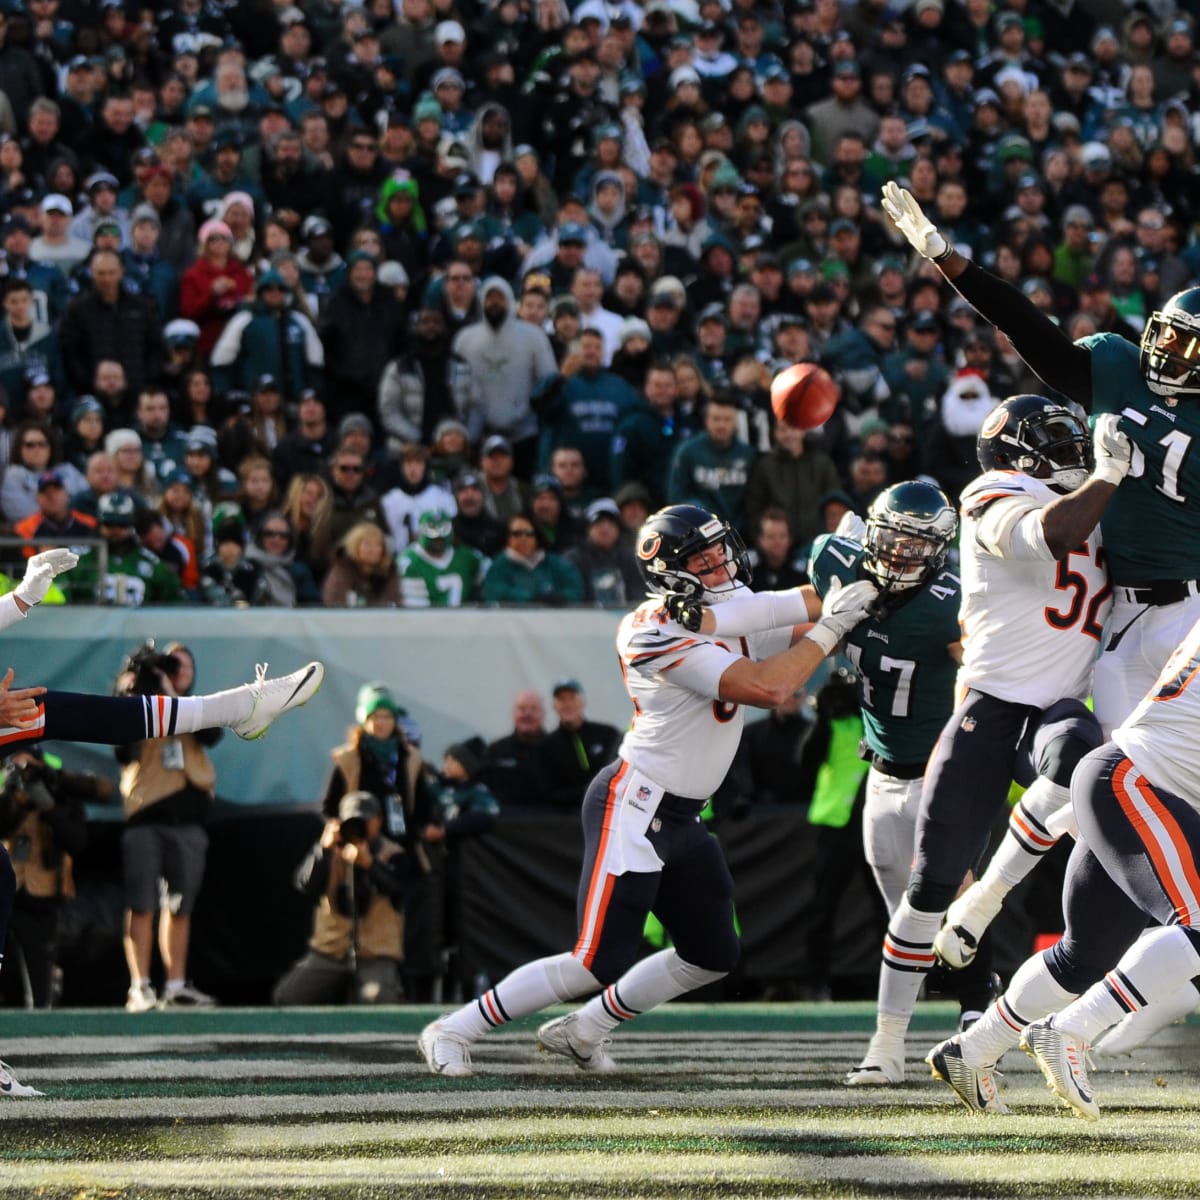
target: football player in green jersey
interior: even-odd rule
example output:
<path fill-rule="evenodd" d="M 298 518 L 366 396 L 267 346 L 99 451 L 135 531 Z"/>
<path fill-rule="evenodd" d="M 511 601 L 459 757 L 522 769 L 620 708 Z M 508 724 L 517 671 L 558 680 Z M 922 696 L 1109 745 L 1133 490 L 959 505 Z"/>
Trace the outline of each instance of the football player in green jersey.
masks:
<path fill-rule="evenodd" d="M 1101 528 L 1114 591 L 1114 608 L 1094 675 L 1094 711 L 1106 736 L 1131 713 L 1200 616 L 1200 454 L 1194 453 L 1200 434 L 1200 288 L 1193 286 L 1176 293 L 1149 317 L 1138 347 L 1116 333 L 1096 333 L 1072 342 L 1060 327 L 1017 289 L 963 256 L 924 214 L 913 196 L 893 182 L 883 186 L 883 209 L 915 250 L 931 261 L 981 315 L 1006 334 L 1021 357 L 1042 380 L 1092 414 L 1119 414 L 1121 432 L 1133 442 L 1133 464 L 1102 519 Z M 1106 1038 L 1105 1045 L 1115 1052 L 1128 1052 L 1166 1022 L 1193 1008 L 1199 999 L 1189 984 L 1173 1002 L 1141 1010 Z"/>
<path fill-rule="evenodd" d="M 418 540 L 403 551 L 399 559 L 403 606 L 413 608 L 436 607 L 455 607 L 478 599 L 488 562 L 477 549 L 454 544 L 452 517 L 442 509 L 433 509 L 422 513 L 417 522 Z"/>

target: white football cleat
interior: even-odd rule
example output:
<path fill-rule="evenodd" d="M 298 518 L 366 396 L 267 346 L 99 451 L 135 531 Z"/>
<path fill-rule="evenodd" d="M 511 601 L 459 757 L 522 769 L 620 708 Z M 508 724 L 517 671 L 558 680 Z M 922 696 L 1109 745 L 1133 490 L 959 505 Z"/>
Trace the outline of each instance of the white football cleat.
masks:
<path fill-rule="evenodd" d="M 42 1097 L 44 1093 L 27 1085 L 22 1084 L 16 1077 L 11 1068 L 4 1062 L 0 1060 L 0 1097 L 15 1098 L 25 1098 Z"/>
<path fill-rule="evenodd" d="M 998 1081 L 1003 1077 L 992 1067 L 972 1067 L 963 1060 L 961 1045 L 957 1037 L 953 1037 L 932 1048 L 925 1060 L 931 1067 L 932 1076 L 948 1084 L 968 1109 L 976 1112 L 1006 1114 L 1010 1111 L 999 1096 Z"/>
<path fill-rule="evenodd" d="M 262 737 L 274 721 L 285 712 L 305 704 L 320 689 L 324 675 L 323 663 L 310 661 L 304 668 L 273 680 L 266 677 L 267 664 L 257 664 L 255 682 L 243 685 L 249 692 L 253 704 L 247 715 L 229 725 L 233 732 L 245 740 L 254 740 Z"/>
<path fill-rule="evenodd" d="M 589 1042 L 571 1035 L 579 1014 L 573 1012 L 543 1024 L 537 1031 L 538 1049 L 543 1052 L 560 1055 L 571 1059 L 582 1070 L 599 1073 L 607 1073 L 616 1070 L 616 1064 L 606 1049 L 611 1043 L 611 1039 L 605 1038 L 597 1042 Z"/>
<path fill-rule="evenodd" d="M 473 1074 L 469 1050 L 470 1043 L 465 1039 L 445 1029 L 442 1020 L 436 1020 L 424 1028 L 418 1038 L 418 1049 L 432 1073 L 449 1077 L 468 1077 Z"/>
<path fill-rule="evenodd" d="M 1020 1046 L 1038 1065 L 1052 1090 L 1064 1104 L 1086 1119 L 1097 1120 L 1101 1114 L 1088 1077 L 1088 1046 L 1068 1033 L 1055 1029 L 1047 1018 L 1026 1026 L 1021 1035 Z"/>
<path fill-rule="evenodd" d="M 133 985 L 128 990 L 125 1006 L 127 1012 L 138 1013 L 155 1010 L 158 1005 L 158 998 L 153 988 L 148 985 L 143 986 Z"/>
<path fill-rule="evenodd" d="M 1093 1051 L 1096 1055 L 1110 1056 L 1126 1055 L 1141 1047 L 1163 1029 L 1172 1024 L 1184 1020 L 1200 1003 L 1200 995 L 1190 981 L 1170 996 L 1125 1016 L 1096 1042 Z"/>

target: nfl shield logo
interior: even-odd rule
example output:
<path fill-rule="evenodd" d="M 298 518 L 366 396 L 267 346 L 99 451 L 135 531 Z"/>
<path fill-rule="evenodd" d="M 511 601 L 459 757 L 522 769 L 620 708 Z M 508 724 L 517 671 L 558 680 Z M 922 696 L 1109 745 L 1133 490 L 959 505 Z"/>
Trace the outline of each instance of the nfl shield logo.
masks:
<path fill-rule="evenodd" d="M 970 716 L 963 717 L 961 724 L 961 728 L 963 731 L 968 733 L 973 732 L 976 726 L 976 720 Z"/>
<path fill-rule="evenodd" d="M 657 832 L 661 830 L 661 820 L 656 817 L 652 819 L 650 827 L 653 832 Z"/>

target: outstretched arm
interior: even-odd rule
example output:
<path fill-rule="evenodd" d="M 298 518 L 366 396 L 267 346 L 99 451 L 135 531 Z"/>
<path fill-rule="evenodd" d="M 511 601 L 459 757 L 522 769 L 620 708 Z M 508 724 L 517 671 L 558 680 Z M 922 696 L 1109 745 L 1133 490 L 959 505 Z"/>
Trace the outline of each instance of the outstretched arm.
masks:
<path fill-rule="evenodd" d="M 1047 385 L 1074 400 L 1090 412 L 1092 399 L 1091 351 L 1074 344 L 1054 322 L 1016 288 L 959 254 L 923 213 L 913 195 L 892 182 L 884 185 L 882 205 L 886 213 L 917 251 L 934 262 L 945 277 L 984 318 L 1007 335 L 1020 356 Z"/>

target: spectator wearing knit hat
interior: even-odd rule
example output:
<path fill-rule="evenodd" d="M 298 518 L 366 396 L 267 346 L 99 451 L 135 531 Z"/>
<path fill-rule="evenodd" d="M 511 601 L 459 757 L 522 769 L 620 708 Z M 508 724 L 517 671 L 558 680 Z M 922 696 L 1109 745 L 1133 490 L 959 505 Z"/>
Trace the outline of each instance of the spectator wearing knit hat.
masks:
<path fill-rule="evenodd" d="M 180 314 L 200 325 L 199 352 L 206 356 L 211 353 L 222 331 L 242 300 L 252 294 L 253 280 L 247 268 L 232 256 L 233 235 L 227 224 L 218 220 L 210 220 L 201 226 L 198 236 L 200 255 L 183 274 L 180 298 Z"/>

